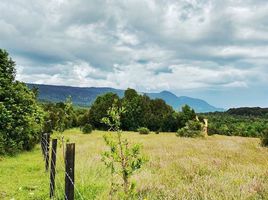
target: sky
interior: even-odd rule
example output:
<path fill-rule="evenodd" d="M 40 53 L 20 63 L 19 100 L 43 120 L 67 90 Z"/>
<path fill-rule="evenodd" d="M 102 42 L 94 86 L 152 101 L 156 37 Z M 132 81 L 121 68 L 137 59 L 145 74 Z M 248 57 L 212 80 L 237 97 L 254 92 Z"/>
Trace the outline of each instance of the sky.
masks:
<path fill-rule="evenodd" d="M 16 62 L 17 80 L 29 83 L 91 87 L 111 87 L 123 89 L 130 87 L 142 92 L 159 92 L 163 90 L 168 90 L 179 96 L 183 95 L 203 99 L 215 106 L 225 108 L 247 106 L 255 106 L 268 107 L 268 0 L 262 0 L 120 0 L 11 0 L 0 0 L 0 48 L 5 48 Z"/>

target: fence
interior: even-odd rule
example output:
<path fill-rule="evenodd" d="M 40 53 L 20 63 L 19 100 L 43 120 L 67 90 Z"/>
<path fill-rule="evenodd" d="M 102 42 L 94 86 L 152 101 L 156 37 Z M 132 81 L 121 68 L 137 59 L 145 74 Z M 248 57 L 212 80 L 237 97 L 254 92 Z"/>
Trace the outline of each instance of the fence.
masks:
<path fill-rule="evenodd" d="M 80 192 L 75 184 L 75 143 L 67 143 L 65 144 L 62 139 L 63 151 L 63 160 L 57 163 L 57 148 L 58 140 L 53 138 L 50 142 L 50 133 L 44 133 L 41 137 L 41 148 L 42 154 L 44 158 L 45 164 L 45 169 L 46 173 L 50 172 L 49 175 L 49 189 L 50 187 L 49 195 L 51 199 L 57 199 L 74 200 L 76 194 L 77 195 L 76 199 L 84 199 Z M 63 172 L 65 177 L 64 183 L 57 175 L 59 171 Z M 64 151 L 65 148 L 65 153 Z"/>

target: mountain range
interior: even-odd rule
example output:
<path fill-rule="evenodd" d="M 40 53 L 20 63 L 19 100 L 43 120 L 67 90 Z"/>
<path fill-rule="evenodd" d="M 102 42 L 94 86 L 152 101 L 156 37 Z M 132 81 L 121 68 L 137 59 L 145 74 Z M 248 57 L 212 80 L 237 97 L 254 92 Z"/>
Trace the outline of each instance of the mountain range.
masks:
<path fill-rule="evenodd" d="M 98 96 L 110 92 L 116 93 L 118 96 L 122 97 L 124 94 L 124 90 L 106 87 L 82 87 L 60 86 L 51 85 L 35 84 L 30 84 L 30 83 L 26 85 L 30 88 L 34 87 L 39 89 L 39 94 L 38 99 L 42 101 L 58 102 L 65 101 L 67 97 L 71 96 L 74 105 L 83 106 L 90 106 L 95 100 Z M 164 91 L 157 93 L 140 93 L 145 94 L 151 98 L 155 99 L 158 98 L 162 99 L 176 110 L 179 110 L 182 106 L 186 104 L 193 108 L 196 112 L 200 113 L 209 112 L 219 111 L 223 111 L 223 109 L 214 107 L 205 101 L 200 99 L 183 96 L 179 96 L 179 97 L 172 93 L 168 91 Z"/>

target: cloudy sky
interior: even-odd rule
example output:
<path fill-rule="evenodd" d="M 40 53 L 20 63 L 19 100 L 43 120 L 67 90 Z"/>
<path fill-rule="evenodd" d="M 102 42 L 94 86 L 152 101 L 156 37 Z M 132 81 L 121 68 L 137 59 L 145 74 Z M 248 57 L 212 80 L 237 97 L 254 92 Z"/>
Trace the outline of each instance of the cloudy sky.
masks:
<path fill-rule="evenodd" d="M 263 0 L 120 0 L 0 0 L 0 48 L 7 49 L 17 64 L 17 79 L 26 82 L 58 85 L 85 86 L 106 86 L 125 89 L 129 87 L 146 92 L 155 92 L 166 90 L 173 92 L 179 96 L 184 95 L 201 98 L 218 107 L 259 106 L 268 107 L 268 0 Z"/>

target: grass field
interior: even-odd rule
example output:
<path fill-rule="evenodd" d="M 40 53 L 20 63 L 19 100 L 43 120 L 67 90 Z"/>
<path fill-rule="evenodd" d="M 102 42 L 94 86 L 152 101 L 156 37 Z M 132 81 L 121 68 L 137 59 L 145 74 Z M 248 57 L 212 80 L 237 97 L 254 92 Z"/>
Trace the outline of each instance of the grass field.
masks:
<path fill-rule="evenodd" d="M 149 160 L 141 171 L 134 176 L 137 186 L 138 194 L 137 199 L 201 199 L 268 199 L 268 148 L 264 148 L 259 145 L 259 139 L 250 138 L 219 136 L 217 135 L 202 139 L 181 138 L 177 137 L 172 133 L 161 133 L 157 135 L 153 133 L 149 135 L 140 135 L 136 133 L 129 132 L 124 134 L 131 142 L 137 142 L 143 145 L 143 153 L 148 156 Z M 14 157 L 4 157 L 0 158 L 0 199 L 48 199 L 49 193 L 49 174 L 44 172 L 44 164 L 39 145 L 33 151 L 20 154 Z M 76 185 L 84 199 L 107 199 L 109 190 L 109 174 L 101 160 L 100 154 L 106 149 L 102 136 L 105 132 L 95 131 L 89 135 L 83 135 L 77 128 L 64 132 L 65 138 L 69 138 L 69 140 L 76 143 Z M 58 197 L 62 194 L 62 190 L 64 183 L 63 168 L 62 149 L 61 146 L 58 150 L 57 170 L 58 174 L 56 179 L 57 189 L 56 196 Z M 79 199 L 79 195 L 76 191 L 76 199 Z"/>

